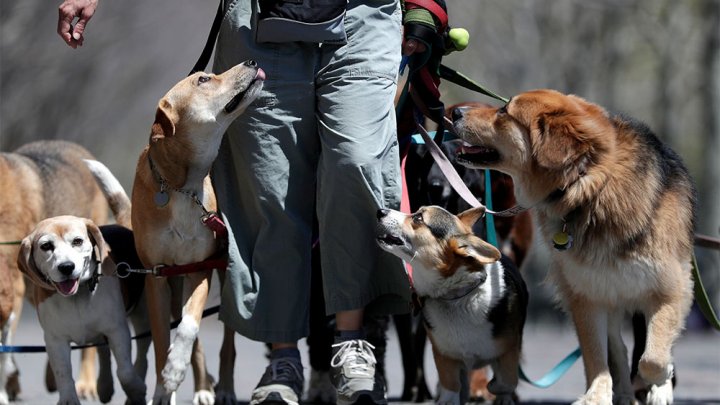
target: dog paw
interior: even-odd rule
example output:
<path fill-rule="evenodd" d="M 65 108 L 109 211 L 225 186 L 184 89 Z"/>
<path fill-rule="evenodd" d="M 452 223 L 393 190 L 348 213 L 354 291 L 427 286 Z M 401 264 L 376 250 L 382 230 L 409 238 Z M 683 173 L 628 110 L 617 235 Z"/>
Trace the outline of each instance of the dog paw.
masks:
<path fill-rule="evenodd" d="M 493 405 L 514 405 L 517 403 L 516 402 L 513 398 L 512 394 L 499 394 L 501 395 L 497 395 L 493 401 Z"/>
<path fill-rule="evenodd" d="M 212 391 L 208 390 L 199 390 L 194 393 L 193 400 L 193 405 L 214 405 L 216 402 L 216 395 Z"/>
<path fill-rule="evenodd" d="M 98 400 L 98 391 L 96 382 L 93 380 L 86 381 L 84 380 L 78 380 L 75 384 L 76 392 L 79 398 L 85 400 Z M 111 392 L 110 396 L 113 394 Z"/>
<path fill-rule="evenodd" d="M 590 393 L 577 399 L 572 405 L 612 405 L 612 399 L 605 395 L 598 395 Z"/>
<path fill-rule="evenodd" d="M 672 404 L 674 400 L 673 389 L 671 378 L 668 378 L 664 384 L 660 385 L 652 385 L 649 389 L 645 401 L 645 405 L 667 405 Z"/>
<path fill-rule="evenodd" d="M 166 363 L 161 373 L 164 380 L 164 387 L 169 392 L 175 392 L 184 379 L 189 364 L 191 360 L 192 348 L 199 330 L 199 326 L 190 318 L 186 317 L 180 322 L 175 336 L 169 350 Z"/>
<path fill-rule="evenodd" d="M 664 385 L 666 381 L 672 378 L 674 366 L 670 363 L 650 360 L 651 359 L 641 358 L 638 364 L 638 372 L 642 379 L 651 384 L 660 385 Z"/>
<path fill-rule="evenodd" d="M 176 405 L 176 392 L 167 393 L 161 388 L 157 389 L 152 400 L 148 401 L 147 405 Z"/>
<path fill-rule="evenodd" d="M 215 390 L 215 405 L 236 405 L 238 401 L 235 392 L 231 390 Z"/>
<path fill-rule="evenodd" d="M 460 396 L 459 392 L 449 390 L 443 387 L 442 385 L 438 384 L 438 397 L 436 401 L 436 405 L 461 405 Z"/>
<path fill-rule="evenodd" d="M 15 401 L 20 393 L 21 389 L 19 381 L 19 371 L 16 369 L 13 373 L 9 375 L 5 387 L 7 396 L 10 401 Z"/>
<path fill-rule="evenodd" d="M 97 394 L 98 398 L 102 403 L 106 403 L 110 401 L 114 393 L 114 389 L 112 377 L 111 375 L 109 379 L 105 378 L 98 378 L 97 385 Z"/>

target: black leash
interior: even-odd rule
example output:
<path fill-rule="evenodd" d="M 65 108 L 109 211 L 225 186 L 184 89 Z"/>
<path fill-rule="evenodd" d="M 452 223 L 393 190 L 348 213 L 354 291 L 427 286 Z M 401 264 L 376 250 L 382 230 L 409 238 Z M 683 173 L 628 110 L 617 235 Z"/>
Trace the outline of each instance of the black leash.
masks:
<path fill-rule="evenodd" d="M 216 14 L 207 40 L 200 57 L 197 61 L 189 74 L 190 75 L 203 70 L 208 66 L 216 41 L 222 21 L 224 6 L 223 8 L 224 1 L 220 0 Z"/>

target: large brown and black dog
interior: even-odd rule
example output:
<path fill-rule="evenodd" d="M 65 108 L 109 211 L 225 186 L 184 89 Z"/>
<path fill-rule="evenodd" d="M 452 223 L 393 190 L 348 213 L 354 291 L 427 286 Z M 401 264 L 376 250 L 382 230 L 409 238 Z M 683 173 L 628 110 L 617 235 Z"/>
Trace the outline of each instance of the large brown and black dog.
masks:
<path fill-rule="evenodd" d="M 522 206 L 530 207 L 538 225 L 537 236 L 551 252 L 554 265 L 549 275 L 574 322 L 583 355 L 587 391 L 575 404 L 629 404 L 634 402 L 626 349 L 619 334 L 624 314 L 634 311 L 644 314 L 647 320 L 647 344 L 639 363 L 639 375 L 650 385 L 647 404 L 672 404 L 672 345 L 681 332 L 692 301 L 691 261 L 695 212 L 695 190 L 691 179 L 680 158 L 658 140 L 645 125 L 627 117 L 609 114 L 606 110 L 579 97 L 548 90 L 536 90 L 517 95 L 501 108 L 458 109 L 452 113 L 455 129 L 468 146 L 461 151 L 458 161 L 470 167 L 497 169 L 513 177 L 516 197 Z"/>
<path fill-rule="evenodd" d="M 138 161 L 132 194 L 132 223 L 138 255 L 147 269 L 160 265 L 174 266 L 200 263 L 220 253 L 221 238 L 201 219 L 206 211 L 216 211 L 215 195 L 208 174 L 218 151 L 223 134 L 232 121 L 239 117 L 259 93 L 266 75 L 253 61 L 246 61 L 219 75 L 198 72 L 180 81 L 160 100 L 151 132 L 149 145 L 143 150 Z M 211 268 L 183 276 L 182 296 L 174 299 L 182 302 L 181 320 L 171 346 L 169 324 L 172 298 L 168 278 L 148 277 L 146 281 L 148 305 L 156 360 L 157 382 L 153 399 L 154 404 L 174 404 L 174 394 L 185 375 L 197 338 L 201 317 L 208 296 Z M 214 402 L 211 383 L 207 380 L 204 394 L 196 390 L 195 403 L 210 404 Z M 234 354 L 221 356 L 221 369 L 232 369 Z M 196 372 L 196 388 L 198 377 L 205 378 L 204 364 L 200 375 Z M 223 382 L 232 390 L 232 382 Z"/>
<path fill-rule="evenodd" d="M 0 153 L 0 229 L 0 242 L 17 242 L 30 233 L 36 223 L 45 218 L 66 214 L 89 218 L 100 225 L 108 222 L 109 208 L 104 196 L 83 159 L 95 159 L 86 149 L 77 144 L 65 141 L 36 141 L 25 145 L 10 153 Z M 15 329 L 21 312 L 25 290 L 24 278 L 17 268 L 18 244 L 0 245 L 0 321 L 6 338 L 13 335 L 8 328 Z M 16 396 L 19 390 L 14 363 L 8 353 L 0 356 L 0 403 L 5 403 Z M 77 385 L 78 392 L 81 397 L 96 397 L 94 356 L 84 351 L 84 359 Z M 54 389 L 54 381 L 48 381 L 50 390 Z M 46 376 L 53 380 L 51 372 Z M 6 381 L 9 387 L 5 393 Z M 9 340 L 2 344 L 12 344 Z"/>

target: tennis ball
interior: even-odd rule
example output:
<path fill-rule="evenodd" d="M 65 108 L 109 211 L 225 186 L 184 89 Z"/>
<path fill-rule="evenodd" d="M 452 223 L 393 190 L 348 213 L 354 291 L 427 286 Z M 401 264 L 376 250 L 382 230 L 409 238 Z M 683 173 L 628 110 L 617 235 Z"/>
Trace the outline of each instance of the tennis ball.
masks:
<path fill-rule="evenodd" d="M 462 51 L 468 46 L 469 40 L 469 34 L 467 30 L 463 28 L 453 28 L 449 31 L 448 35 L 454 46 L 458 51 Z"/>

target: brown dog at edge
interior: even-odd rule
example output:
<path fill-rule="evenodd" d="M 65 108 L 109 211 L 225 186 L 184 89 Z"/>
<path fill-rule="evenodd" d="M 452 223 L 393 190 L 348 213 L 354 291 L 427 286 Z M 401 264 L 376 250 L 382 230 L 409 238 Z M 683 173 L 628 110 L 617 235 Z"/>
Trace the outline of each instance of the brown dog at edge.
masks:
<path fill-rule="evenodd" d="M 538 227 L 536 234 L 551 254 L 553 264 L 548 277 L 557 288 L 559 297 L 570 313 L 578 335 L 586 376 L 586 392 L 574 404 L 635 404 L 627 352 L 620 333 L 624 315 L 637 311 L 645 315 L 647 322 L 646 348 L 638 363 L 639 375 L 649 387 L 646 404 L 672 404 L 672 345 L 681 332 L 693 298 L 693 285 L 690 273 L 696 208 L 694 185 L 679 156 L 662 143 L 644 124 L 623 115 L 612 115 L 602 108 L 579 97 L 550 90 L 537 90 L 519 94 L 500 108 L 456 109 L 452 114 L 455 130 L 467 144 L 456 159 L 468 167 L 496 169 L 513 177 L 516 199 L 522 206 L 530 208 Z"/>

